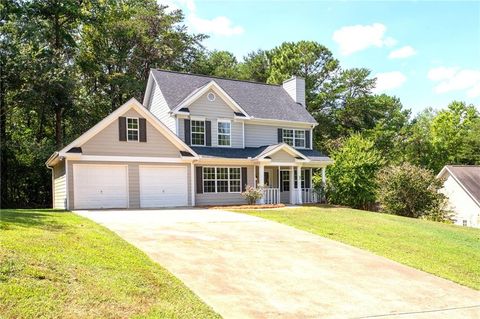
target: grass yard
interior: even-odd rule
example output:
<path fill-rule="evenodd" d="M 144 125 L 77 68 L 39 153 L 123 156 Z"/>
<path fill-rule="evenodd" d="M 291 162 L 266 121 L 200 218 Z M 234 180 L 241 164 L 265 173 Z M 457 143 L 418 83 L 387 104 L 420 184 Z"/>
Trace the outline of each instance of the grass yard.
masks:
<path fill-rule="evenodd" d="M 367 250 L 396 261 L 422 270 L 475 289 L 480 290 L 480 229 L 475 229 L 444 224 L 440 223 L 345 208 L 339 208 L 313 207 L 289 208 L 274 210 L 238 210 L 237 212 L 250 214 L 282 223 L 325 237 Z"/>
<path fill-rule="evenodd" d="M 52 210 L 1 210 L 0 215 L 0 318 L 219 318 L 216 314 L 177 279 L 167 271 L 152 261 L 144 254 L 107 229 L 70 212 L 56 212 Z"/>

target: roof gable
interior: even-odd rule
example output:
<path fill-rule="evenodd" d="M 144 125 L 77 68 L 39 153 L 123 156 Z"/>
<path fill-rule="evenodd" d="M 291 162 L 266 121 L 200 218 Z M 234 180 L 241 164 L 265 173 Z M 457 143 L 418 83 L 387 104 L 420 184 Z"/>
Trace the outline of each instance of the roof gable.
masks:
<path fill-rule="evenodd" d="M 274 156 L 276 153 L 284 155 L 286 153 L 295 159 L 307 161 L 310 161 L 307 156 L 303 155 L 303 154 L 292 147 L 285 143 L 282 143 L 278 144 L 269 146 L 261 153 L 255 158 L 259 159 L 263 159 Z M 285 156 L 280 156 L 283 157 Z"/>
<path fill-rule="evenodd" d="M 438 175 L 438 177 L 444 177 L 447 173 L 451 175 L 455 180 L 464 190 L 476 203 L 480 208 L 480 166 L 476 166 L 472 165 L 471 166 L 451 165 L 446 165 L 441 171 Z"/>
<path fill-rule="evenodd" d="M 261 83 L 235 80 L 219 78 L 152 69 L 151 73 L 162 92 L 170 109 L 174 110 L 185 100 L 212 81 L 252 118 L 272 120 L 301 122 L 312 124 L 317 124 L 315 120 L 304 107 L 296 103 L 281 86 Z"/>

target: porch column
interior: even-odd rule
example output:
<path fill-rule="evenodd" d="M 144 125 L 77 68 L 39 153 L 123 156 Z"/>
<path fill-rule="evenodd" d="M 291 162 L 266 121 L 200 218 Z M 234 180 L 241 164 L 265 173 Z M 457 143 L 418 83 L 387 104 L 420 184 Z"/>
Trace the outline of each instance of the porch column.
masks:
<path fill-rule="evenodd" d="M 325 188 L 326 182 L 326 167 L 322 167 L 322 184 Z"/>
<path fill-rule="evenodd" d="M 290 192 L 290 204 L 295 204 L 295 195 L 296 193 L 294 187 L 294 168 L 292 165 L 290 168 L 289 174 Z"/>
<path fill-rule="evenodd" d="M 260 164 L 259 167 L 259 172 L 258 181 L 259 181 L 257 186 L 259 186 L 263 187 L 264 185 L 264 164 Z M 265 202 L 265 200 L 263 196 L 260 200 L 260 204 L 264 204 Z"/>
<path fill-rule="evenodd" d="M 299 164 L 297 167 L 297 197 L 297 204 L 302 204 L 302 196 L 301 179 L 301 167 Z"/>

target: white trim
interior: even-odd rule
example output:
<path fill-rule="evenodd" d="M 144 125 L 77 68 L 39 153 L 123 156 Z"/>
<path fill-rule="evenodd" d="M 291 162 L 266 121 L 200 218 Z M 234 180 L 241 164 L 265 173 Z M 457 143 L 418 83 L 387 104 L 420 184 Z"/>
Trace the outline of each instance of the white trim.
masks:
<path fill-rule="evenodd" d="M 285 142 L 285 138 L 284 135 L 285 131 L 292 131 L 292 137 L 291 137 L 293 146 L 292 144 L 291 146 L 298 149 L 307 149 L 306 144 L 306 129 L 285 128 L 284 128 L 280 128 L 282 129 L 282 142 L 287 144 L 290 145 L 289 144 Z M 299 140 L 303 140 L 300 138 L 296 138 L 296 133 L 299 132 L 303 132 L 304 136 L 303 135 L 304 146 L 302 147 L 296 145 L 296 141 Z"/>
<path fill-rule="evenodd" d="M 126 127 L 126 141 L 129 142 L 139 142 L 140 132 L 140 122 L 138 117 L 126 117 L 125 125 Z M 135 140 L 129 140 L 128 136 L 128 132 L 129 130 L 138 132 L 137 133 L 137 139 Z M 136 120 L 137 126 L 137 128 L 135 129 L 129 129 L 128 126 L 128 122 L 129 118 L 131 120 Z"/>
<path fill-rule="evenodd" d="M 217 146 L 220 147 L 232 147 L 232 121 L 229 119 L 217 119 Z M 221 133 L 219 131 L 219 123 L 228 123 L 229 125 L 229 134 Z M 229 145 L 220 145 L 220 141 L 219 136 L 221 135 L 230 137 L 229 138 Z"/>
<path fill-rule="evenodd" d="M 153 75 L 151 70 L 150 70 L 146 88 L 145 95 L 143 101 L 143 105 L 148 109 L 150 109 L 151 92 L 153 85 L 154 82 L 156 85 L 156 81 Z"/>
<path fill-rule="evenodd" d="M 199 121 L 206 121 L 206 117 L 205 116 L 191 115 L 189 116 L 190 120 Z"/>
<path fill-rule="evenodd" d="M 206 121 L 204 118 L 203 120 L 197 119 L 191 119 L 190 122 L 190 142 L 191 146 L 206 146 Z M 194 144 L 193 141 L 193 135 L 194 133 L 192 127 L 193 127 L 193 123 L 194 121 L 197 122 L 203 122 L 203 133 L 199 132 L 195 132 L 195 134 L 203 134 L 203 144 Z M 185 131 L 185 128 L 184 129 Z"/>
<path fill-rule="evenodd" d="M 245 123 L 244 121 L 240 122 L 242 123 L 242 148 L 245 148 Z"/>
<path fill-rule="evenodd" d="M 258 159 L 265 159 L 265 157 L 272 155 L 277 152 L 281 150 L 284 150 L 288 153 L 293 156 L 297 156 L 303 158 L 305 162 L 310 162 L 310 159 L 309 159 L 301 153 L 291 146 L 285 143 L 280 143 L 275 147 L 271 150 L 264 154 L 261 154 L 255 158 Z"/>
<path fill-rule="evenodd" d="M 300 122 L 296 122 L 289 120 L 266 119 L 260 118 L 256 118 L 252 117 L 248 119 L 248 123 L 246 124 L 258 124 L 272 126 L 280 126 L 295 127 L 309 129 L 314 127 L 318 125 L 318 123 Z"/>
<path fill-rule="evenodd" d="M 251 118 L 228 94 L 213 80 L 201 88 L 196 92 L 173 108 L 171 112 L 175 114 L 181 109 L 185 107 L 188 107 L 194 102 L 210 90 L 213 90 L 218 95 L 225 101 L 227 105 L 235 111 L 239 111 L 244 114 L 246 118 Z"/>
<path fill-rule="evenodd" d="M 191 184 L 190 187 L 191 195 L 190 193 L 191 199 L 191 206 L 195 206 L 195 167 L 193 162 L 191 162 L 190 167 L 190 180 Z"/>
<path fill-rule="evenodd" d="M 187 145 L 173 132 L 163 123 L 134 98 L 132 98 L 90 129 L 75 140 L 62 149 L 59 153 L 60 156 L 66 156 L 68 150 L 72 148 L 81 146 L 97 134 L 103 129 L 116 120 L 122 115 L 132 108 L 149 121 L 149 123 L 162 133 L 168 139 L 180 150 L 188 151 L 193 155 L 198 158 L 198 155 Z"/>
<path fill-rule="evenodd" d="M 109 156 L 89 155 L 85 155 L 80 154 L 66 157 L 72 160 L 77 161 L 98 161 L 103 162 L 101 161 L 124 162 L 138 162 L 159 163 L 188 163 L 196 159 L 193 157 L 172 158 L 164 157 L 146 157 L 124 156 Z"/>
<path fill-rule="evenodd" d="M 72 209 L 70 207 L 70 201 L 69 199 L 70 195 L 69 178 L 68 163 L 68 159 L 65 158 L 65 165 L 66 183 L 66 209 L 68 210 Z M 73 184 L 72 182 L 72 186 L 73 188 Z"/>
<path fill-rule="evenodd" d="M 479 208 L 480 206 L 480 202 L 475 199 L 475 198 L 460 181 L 453 173 L 448 167 L 449 166 L 444 166 L 440 172 L 437 176 L 437 178 L 442 177 L 446 170 L 453 178 L 461 187 L 474 202 L 476 203 Z"/>
<path fill-rule="evenodd" d="M 308 148 L 313 150 L 313 129 L 310 129 L 310 148 Z"/>

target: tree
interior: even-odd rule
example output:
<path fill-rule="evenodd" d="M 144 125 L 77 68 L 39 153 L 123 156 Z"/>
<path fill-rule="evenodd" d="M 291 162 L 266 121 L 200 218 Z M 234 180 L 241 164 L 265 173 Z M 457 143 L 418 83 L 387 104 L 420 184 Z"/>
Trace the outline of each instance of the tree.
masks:
<path fill-rule="evenodd" d="M 327 198 L 330 203 L 344 205 L 364 209 L 372 209 L 375 202 L 376 187 L 375 176 L 379 169 L 383 166 L 384 162 L 380 154 L 375 148 L 373 142 L 357 134 L 354 134 L 346 140 L 338 150 L 334 150 L 331 155 L 335 163 L 327 168 Z"/>
<path fill-rule="evenodd" d="M 388 166 L 379 171 L 376 177 L 376 181 L 378 185 L 377 192 L 377 197 L 380 204 L 381 211 L 388 213 L 415 218 L 424 217 L 438 221 L 448 220 L 449 212 L 444 209 L 446 206 L 446 196 L 439 191 L 443 186 L 443 181 L 436 178 L 432 171 L 407 163 L 396 166 Z"/>
<path fill-rule="evenodd" d="M 243 62 L 239 66 L 239 73 L 240 79 L 261 82 L 266 83 L 268 79 L 270 71 L 270 62 L 267 55 L 267 51 L 261 50 L 256 50 L 258 51 L 251 52 L 245 57 Z"/>

